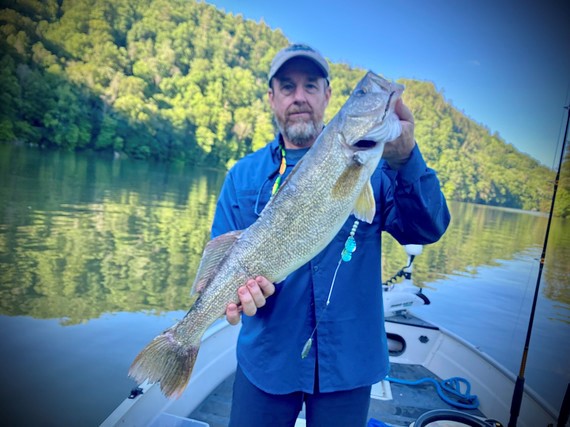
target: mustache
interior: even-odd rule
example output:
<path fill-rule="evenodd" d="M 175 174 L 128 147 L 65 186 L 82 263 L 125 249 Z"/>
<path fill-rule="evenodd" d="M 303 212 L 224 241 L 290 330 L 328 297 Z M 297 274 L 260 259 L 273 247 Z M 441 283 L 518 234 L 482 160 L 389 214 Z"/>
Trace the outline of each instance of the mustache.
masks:
<path fill-rule="evenodd" d="M 305 113 L 309 113 L 312 114 L 312 109 L 308 108 L 296 107 L 291 107 L 287 112 L 287 114 Z"/>

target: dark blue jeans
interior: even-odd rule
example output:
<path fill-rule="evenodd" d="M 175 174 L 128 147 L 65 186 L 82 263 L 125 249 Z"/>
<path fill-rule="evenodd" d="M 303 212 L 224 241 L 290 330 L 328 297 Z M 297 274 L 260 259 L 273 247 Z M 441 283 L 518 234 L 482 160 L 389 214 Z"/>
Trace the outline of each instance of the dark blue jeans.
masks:
<path fill-rule="evenodd" d="M 229 427 L 293 427 L 304 402 L 307 427 L 365 427 L 366 423 L 370 400 L 370 386 L 344 391 L 325 393 L 316 392 L 312 394 L 299 392 L 282 395 L 269 394 L 259 389 L 248 380 L 238 366 L 233 391 L 233 399 Z"/>

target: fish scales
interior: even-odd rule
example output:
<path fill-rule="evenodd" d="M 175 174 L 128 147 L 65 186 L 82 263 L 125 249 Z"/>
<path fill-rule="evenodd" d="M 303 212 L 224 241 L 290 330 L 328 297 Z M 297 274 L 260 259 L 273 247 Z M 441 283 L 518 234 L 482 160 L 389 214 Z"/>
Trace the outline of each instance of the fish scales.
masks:
<path fill-rule="evenodd" d="M 370 178 L 382 156 L 384 143 L 395 139 L 401 132 L 399 120 L 394 111 L 394 104 L 403 91 L 403 86 L 386 80 L 369 71 L 358 84 L 339 112 L 324 129 L 311 148 L 302 158 L 253 224 L 242 232 L 232 232 L 212 240 L 206 246 L 194 285 L 196 300 L 184 318 L 158 336 L 142 350 L 132 363 L 129 374 L 137 380 L 159 381 L 163 393 L 168 397 L 179 397 L 188 383 L 198 351 L 201 338 L 207 328 L 224 313 L 228 302 L 238 302 L 237 289 L 249 279 L 262 275 L 273 282 L 280 282 L 291 273 L 309 261 L 331 242 L 351 213 L 361 220 L 371 222 L 375 212 L 375 203 L 370 183 Z M 374 143 L 358 144 L 370 134 L 374 135 Z"/>

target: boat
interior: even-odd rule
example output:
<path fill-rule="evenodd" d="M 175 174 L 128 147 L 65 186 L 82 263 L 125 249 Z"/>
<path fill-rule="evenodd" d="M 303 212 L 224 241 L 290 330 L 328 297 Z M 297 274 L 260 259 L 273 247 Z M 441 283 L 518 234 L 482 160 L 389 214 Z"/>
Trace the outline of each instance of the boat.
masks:
<path fill-rule="evenodd" d="M 429 300 L 412 281 L 413 260 L 421 251 L 421 247 L 411 245 L 405 247 L 408 254 L 408 264 L 383 286 L 386 329 L 391 363 L 389 376 L 372 387 L 368 426 L 422 427 L 434 422 L 453 421 L 460 424 L 444 424 L 466 426 L 506 426 L 511 416 L 511 403 L 517 377 L 487 354 L 448 330 L 423 320 L 411 312 L 413 305 L 429 304 Z M 141 383 L 104 421 L 102 427 L 123 426 L 176 427 L 227 427 L 230 410 L 233 378 L 237 364 L 235 347 L 240 326 L 231 326 L 223 319 L 218 319 L 205 333 L 189 385 L 178 400 L 168 400 L 161 392 L 158 384 Z M 520 412 L 512 425 L 522 427 L 544 427 L 557 425 L 556 411 L 526 384 L 523 389 Z M 301 412 L 296 427 L 305 426 L 304 412 Z M 401 283 L 394 284 L 397 277 L 405 278 Z M 567 421 L 558 419 L 558 426 L 563 426 Z"/>

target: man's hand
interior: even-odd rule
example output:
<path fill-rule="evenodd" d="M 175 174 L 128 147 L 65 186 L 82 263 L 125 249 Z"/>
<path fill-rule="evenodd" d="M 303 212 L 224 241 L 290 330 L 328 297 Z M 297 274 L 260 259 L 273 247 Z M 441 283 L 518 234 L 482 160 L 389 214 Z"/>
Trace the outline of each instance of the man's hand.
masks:
<path fill-rule="evenodd" d="M 246 282 L 246 284 L 238 289 L 239 304 L 229 303 L 226 309 L 226 319 L 230 324 L 235 325 L 240 322 L 242 312 L 248 316 L 252 316 L 256 314 L 258 308 L 262 307 L 265 305 L 267 297 L 271 296 L 275 291 L 275 285 L 264 277 L 259 276 L 254 279 L 256 280 L 251 279 Z"/>
<path fill-rule="evenodd" d="M 411 112 L 401 99 L 398 99 L 395 105 L 395 112 L 400 119 L 402 130 L 401 135 L 394 140 L 386 143 L 384 148 L 383 157 L 392 169 L 396 170 L 400 168 L 409 158 L 413 149 L 416 145 L 414 137 L 414 119 Z"/>

